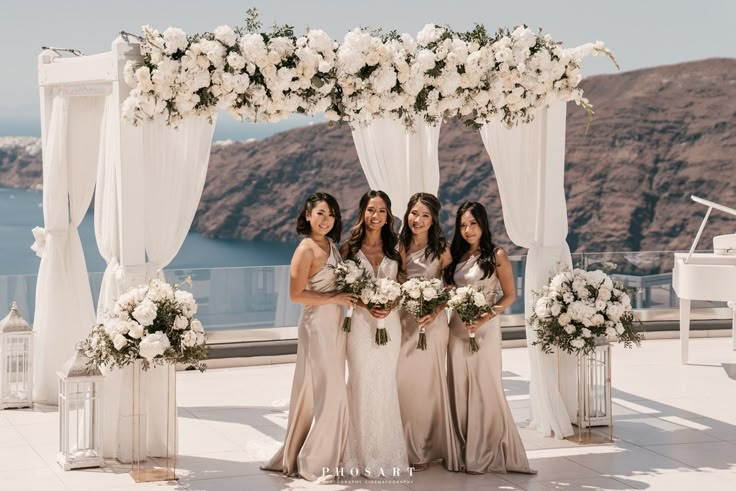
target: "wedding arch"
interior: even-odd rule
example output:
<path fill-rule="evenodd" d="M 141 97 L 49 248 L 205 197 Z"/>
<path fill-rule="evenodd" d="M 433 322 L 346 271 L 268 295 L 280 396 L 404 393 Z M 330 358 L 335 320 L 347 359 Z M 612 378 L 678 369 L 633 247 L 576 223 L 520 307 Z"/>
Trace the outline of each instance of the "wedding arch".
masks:
<path fill-rule="evenodd" d="M 437 193 L 439 187 L 438 140 L 442 119 L 458 117 L 479 131 L 497 177 L 507 235 L 517 245 L 529 249 L 525 273 L 526 317 L 531 313 L 531 292 L 546 284 L 554 264 L 571 262 L 568 246 L 566 204 L 563 190 L 566 104 L 570 100 L 593 112 L 579 87 L 581 58 L 591 54 L 612 55 L 600 42 L 565 50 L 548 35 L 524 27 L 489 34 L 482 25 L 462 34 L 429 23 L 415 36 L 354 29 L 339 44 L 318 29 L 297 38 L 289 26 L 277 26 L 264 33 L 253 16 L 245 28 L 218 27 L 214 32 L 189 36 L 174 27 L 160 33 L 146 26 L 138 40 L 122 32 L 108 52 L 91 56 L 61 57 L 58 50 L 45 49 L 38 58 L 42 124 L 44 228 L 34 229 L 37 253 L 42 256 L 37 285 L 34 401 L 56 403 L 55 373 L 96 319 L 78 228 L 94 194 L 96 243 L 106 263 L 97 312 L 109 310 L 118 294 L 159 274 L 176 257 L 192 222 L 203 189 L 217 112 L 224 109 L 244 120 L 274 122 L 293 114 L 318 114 L 350 124 L 359 159 L 371 189 L 384 189 L 394 201 L 398 215 L 411 194 L 420 191 Z M 532 424 L 544 433 L 562 437 L 572 434 L 569 414 L 575 409 L 573 387 L 558 384 L 559 359 L 530 345 Z M 110 373 L 106 387 L 105 454 L 110 457 L 129 455 L 125 418 L 130 404 L 122 399 L 123 374 Z M 148 377 L 149 405 L 165 400 L 164 368 Z M 164 438 L 155 432 L 166 424 L 148 419 L 149 454 L 155 455 Z M 533 339 L 533 332 L 527 324 L 527 339 Z"/>

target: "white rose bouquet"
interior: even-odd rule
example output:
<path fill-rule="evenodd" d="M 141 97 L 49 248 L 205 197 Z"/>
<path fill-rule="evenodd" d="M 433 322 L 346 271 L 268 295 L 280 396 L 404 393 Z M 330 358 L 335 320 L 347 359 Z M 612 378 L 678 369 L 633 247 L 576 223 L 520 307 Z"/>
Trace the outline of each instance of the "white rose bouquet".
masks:
<path fill-rule="evenodd" d="M 336 277 L 335 283 L 336 285 L 336 290 L 342 293 L 350 293 L 360 296 L 365 288 L 372 288 L 373 279 L 369 272 L 364 269 L 356 260 L 348 259 L 332 267 Z M 343 331 L 349 333 L 351 330 L 351 320 L 354 309 L 351 305 L 347 310 L 342 326 Z"/>
<path fill-rule="evenodd" d="M 401 297 L 401 285 L 395 281 L 388 278 L 379 278 L 373 280 L 372 285 L 364 289 L 361 293 L 361 300 L 369 309 L 378 308 L 384 310 L 393 310 L 399 305 Z M 377 319 L 377 328 L 375 338 L 376 344 L 381 345 L 387 344 L 389 340 L 388 334 L 385 328 L 385 319 Z"/>
<path fill-rule="evenodd" d="M 147 284 L 132 289 L 118 297 L 111 313 L 99 324 L 95 325 L 82 343 L 85 352 L 95 366 L 106 365 L 122 368 L 138 359 L 143 359 L 143 369 L 166 363 L 179 363 L 194 366 L 203 372 L 206 367 L 203 361 L 207 356 L 204 328 L 199 320 L 192 318 L 198 309 L 193 294 L 155 278 Z"/>
<path fill-rule="evenodd" d="M 550 284 L 537 293 L 534 311 L 529 321 L 534 327 L 538 339 L 533 344 L 541 346 L 543 351 L 550 353 L 555 346 L 569 353 L 585 354 L 592 351 L 596 344 L 596 337 L 604 336 L 624 343 L 625 347 L 639 346 L 642 338 L 640 323 L 633 313 L 630 298 L 621 284 L 616 284 L 603 270 L 587 271 L 579 269 L 561 271 L 551 279 Z"/>
<path fill-rule="evenodd" d="M 449 294 L 446 288 L 443 287 L 440 279 L 429 279 L 422 277 L 416 277 L 408 280 L 401 285 L 401 306 L 409 313 L 414 316 L 417 320 L 434 312 L 440 306 L 446 303 L 449 299 Z M 427 350 L 426 332 L 424 328 L 420 328 L 417 349 L 423 350 Z"/>
<path fill-rule="evenodd" d="M 484 314 L 489 312 L 493 313 L 495 306 L 489 305 L 484 290 L 471 286 L 455 288 L 450 295 L 448 305 L 453 311 L 459 315 L 463 323 L 468 324 L 475 322 Z M 474 333 L 469 333 L 469 348 L 471 353 L 475 353 L 480 349 Z"/>

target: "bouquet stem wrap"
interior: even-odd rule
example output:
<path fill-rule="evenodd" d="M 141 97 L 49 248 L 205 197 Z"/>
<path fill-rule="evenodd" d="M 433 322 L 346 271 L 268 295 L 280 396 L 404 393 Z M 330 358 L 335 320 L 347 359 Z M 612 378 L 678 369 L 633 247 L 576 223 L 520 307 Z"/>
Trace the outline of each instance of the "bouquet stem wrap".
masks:
<path fill-rule="evenodd" d="M 423 350 L 427 350 L 427 343 L 426 332 L 424 328 L 420 328 L 419 331 L 418 341 L 417 345 L 417 349 Z"/>
<path fill-rule="evenodd" d="M 375 341 L 377 345 L 381 346 L 387 344 L 389 340 L 389 336 L 385 327 L 385 319 L 377 319 L 377 327 L 375 337 Z"/>
<path fill-rule="evenodd" d="M 342 327 L 342 331 L 349 333 L 351 332 L 351 325 L 352 317 L 354 310 L 352 306 L 347 309 L 345 317 L 343 321 Z"/>

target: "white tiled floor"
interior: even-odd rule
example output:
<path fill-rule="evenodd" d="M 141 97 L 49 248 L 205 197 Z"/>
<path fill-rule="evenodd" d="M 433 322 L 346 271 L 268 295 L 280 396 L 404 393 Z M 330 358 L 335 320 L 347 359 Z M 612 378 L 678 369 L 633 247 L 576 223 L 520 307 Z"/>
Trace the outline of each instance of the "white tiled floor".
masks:
<path fill-rule="evenodd" d="M 37 407 L 35 411 L 21 410 L 0 411 L 0 489 L 4 491 L 39 490 L 181 490 L 226 491 L 295 489 L 408 491 L 413 490 L 618 490 L 643 489 L 655 491 L 700 490 L 736 490 L 736 353 L 731 351 L 729 338 L 704 338 L 691 340 L 691 365 L 679 365 L 679 340 L 646 341 L 640 349 L 614 348 L 613 365 L 615 444 L 583 447 L 570 442 L 544 438 L 524 426 L 529 415 L 527 350 L 523 349 L 504 349 L 504 385 L 533 466 L 540 472 L 534 476 L 515 474 L 474 476 L 447 472 L 436 466 L 398 483 L 346 483 L 323 486 L 262 471 L 257 467 L 277 449 L 284 435 L 293 364 L 212 370 L 206 373 L 186 372 L 178 373 L 178 392 L 180 443 L 177 483 L 134 484 L 124 466 L 111 464 L 102 469 L 63 472 L 55 462 L 57 425 L 55 408 Z"/>

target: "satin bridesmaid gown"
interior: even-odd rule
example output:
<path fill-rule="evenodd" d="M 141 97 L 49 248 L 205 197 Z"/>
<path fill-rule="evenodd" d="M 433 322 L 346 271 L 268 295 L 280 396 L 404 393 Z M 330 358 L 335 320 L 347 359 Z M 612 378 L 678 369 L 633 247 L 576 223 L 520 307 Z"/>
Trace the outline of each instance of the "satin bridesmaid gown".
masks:
<path fill-rule="evenodd" d="M 523 444 L 506 399 L 502 383 L 502 362 L 500 320 L 497 316 L 475 332 L 480 351 L 470 354 L 468 335 L 461 318 L 453 313 L 451 319 L 448 358 L 448 378 L 452 411 L 462 448 L 467 473 L 509 472 L 536 473 L 530 467 Z M 457 287 L 471 285 L 484 288 L 489 302 L 493 303 L 500 283 L 495 274 L 482 280 L 483 271 L 477 262 L 477 256 L 471 256 L 467 261 L 458 264 L 454 277 Z"/>
<path fill-rule="evenodd" d="M 410 314 L 401 310 L 402 340 L 397 375 L 402 422 L 410 464 L 415 466 L 424 465 L 441 460 L 449 471 L 460 471 L 461 461 L 459 441 L 453 425 L 448 394 L 446 365 L 449 331 L 447 316 L 443 311 L 426 330 L 427 350 L 417 350 L 419 331 L 416 319 Z M 439 259 L 432 256 L 425 257 L 426 248 L 406 254 L 406 269 L 407 277 L 441 278 L 442 271 Z"/>
<path fill-rule="evenodd" d="M 345 378 L 346 346 L 346 334 L 341 330 L 342 308 L 337 303 L 317 306 L 305 305 L 298 326 L 298 340 L 297 357 L 290 401 L 287 429 L 284 445 L 262 469 L 280 471 L 289 476 L 298 475 L 310 481 L 331 481 L 341 463 L 347 442 L 349 419 Z M 336 246 L 330 240 L 330 255 L 324 267 L 307 281 L 307 289 L 318 292 L 330 292 L 335 290 L 335 275 L 331 268 L 341 260 Z"/>

